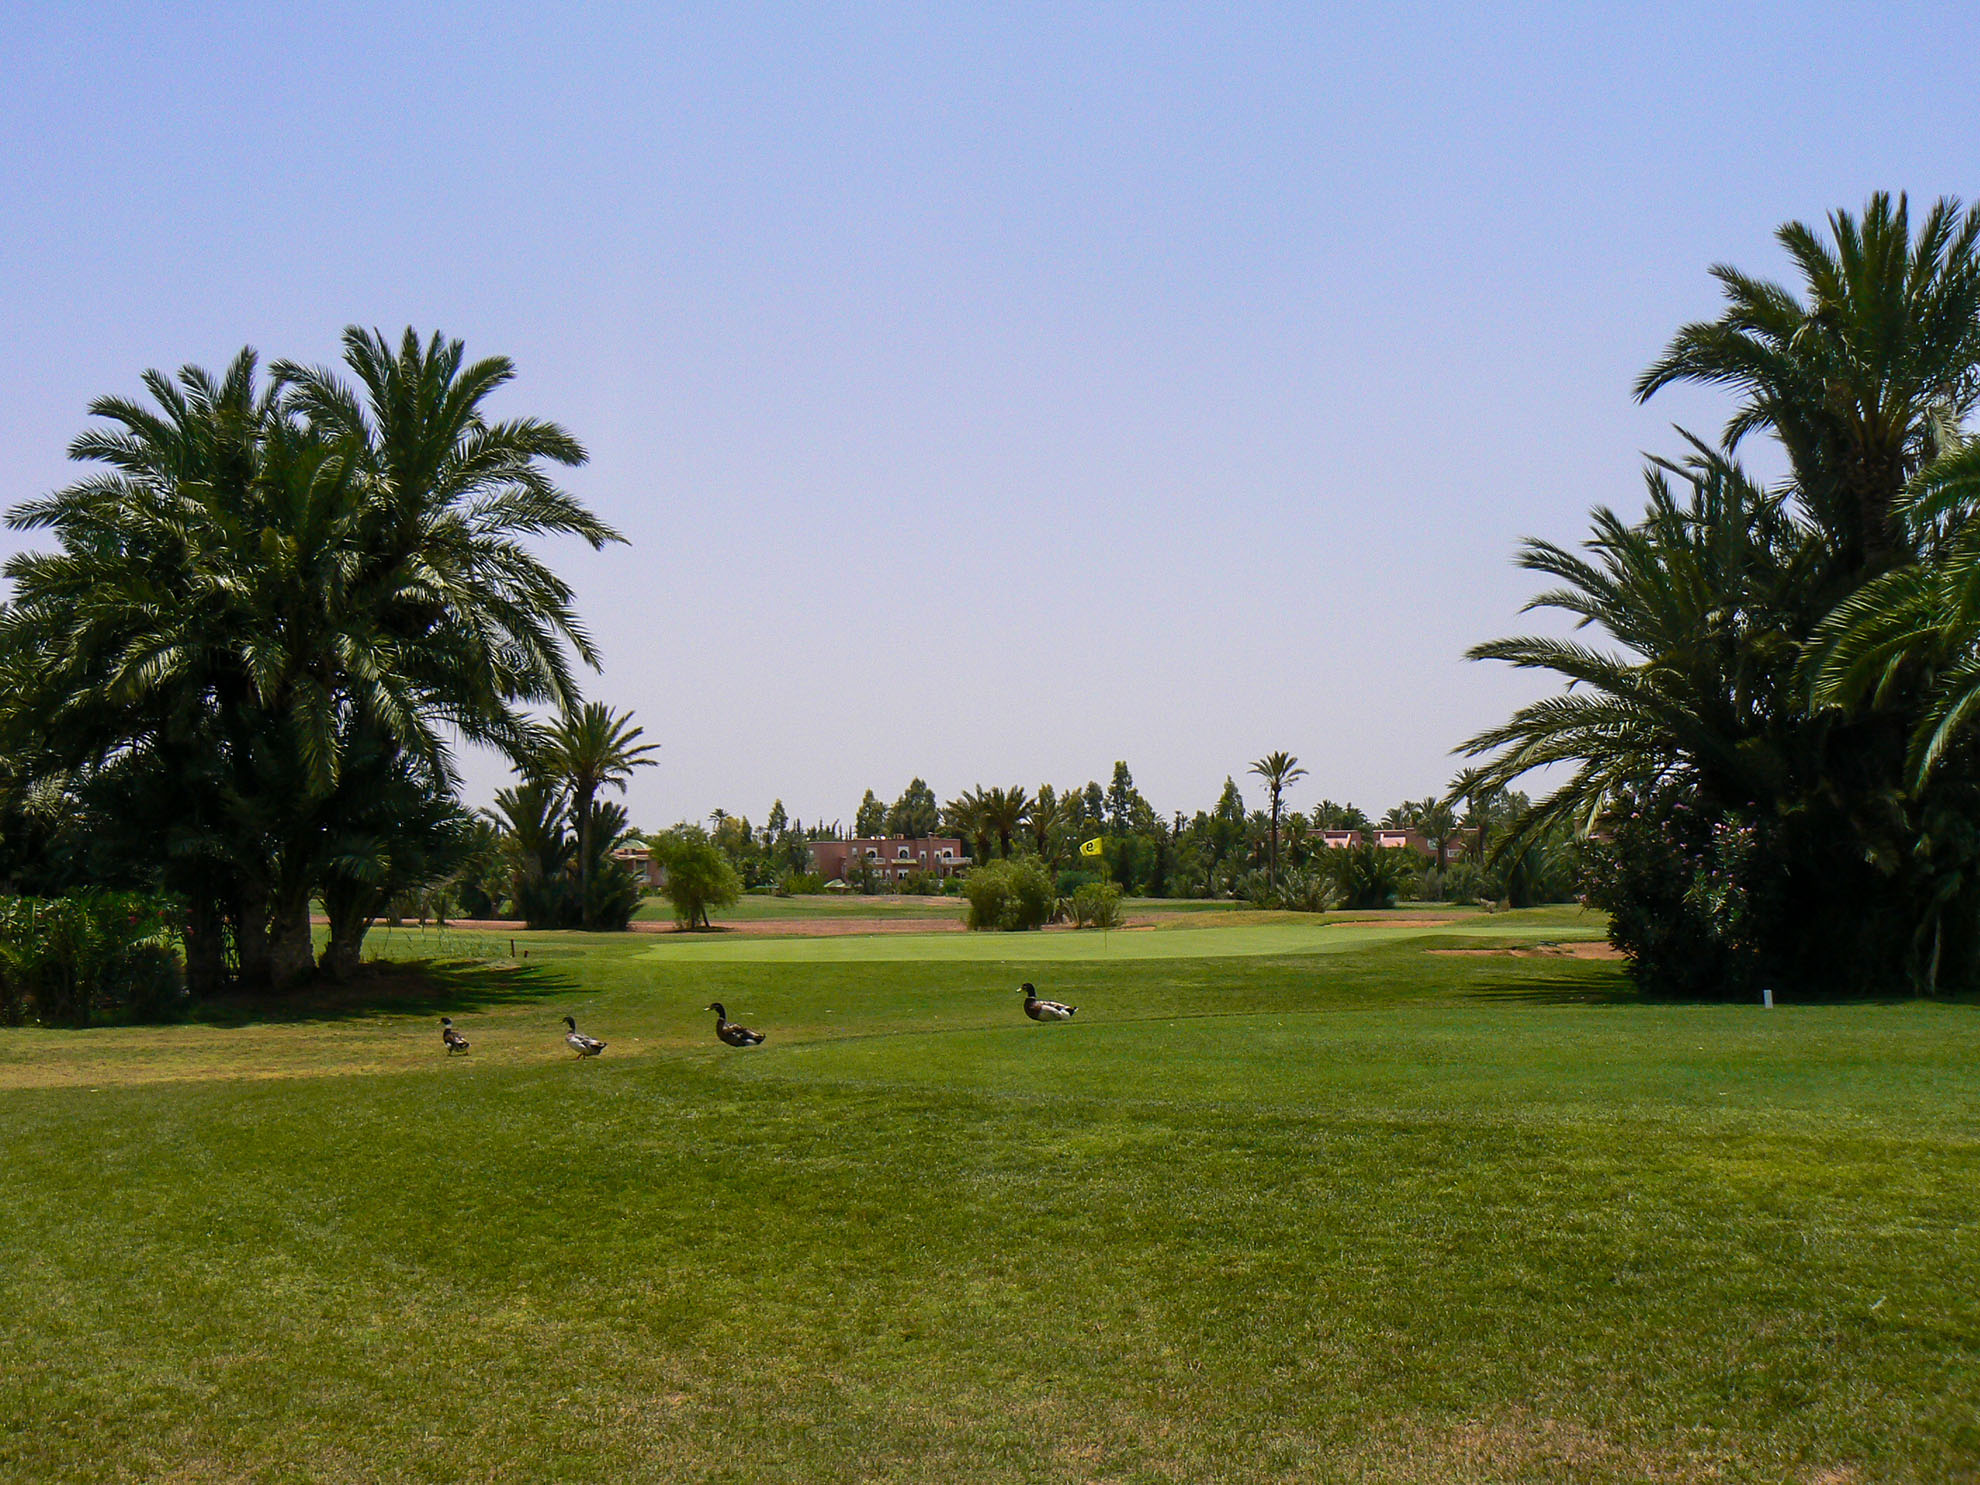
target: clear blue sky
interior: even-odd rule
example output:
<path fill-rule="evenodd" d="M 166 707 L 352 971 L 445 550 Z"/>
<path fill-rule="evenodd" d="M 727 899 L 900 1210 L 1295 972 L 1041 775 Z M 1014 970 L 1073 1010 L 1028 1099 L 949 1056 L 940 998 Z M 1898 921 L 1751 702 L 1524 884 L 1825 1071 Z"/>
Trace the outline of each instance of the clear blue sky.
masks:
<path fill-rule="evenodd" d="M 0 499 L 9 504 L 67 480 L 63 451 L 92 395 L 133 389 L 143 367 L 221 362 L 247 342 L 271 357 L 329 358 L 346 322 L 442 329 L 521 367 L 505 406 L 563 420 L 594 454 L 570 484 L 633 540 L 609 555 L 559 551 L 608 662 L 591 693 L 636 712 L 665 752 L 632 795 L 637 824 L 726 809 L 849 819 L 863 789 L 1102 779 L 1123 756 L 1158 809 L 1206 807 L 1250 758 L 1286 747 L 1313 769 L 1292 799 L 1347 798 L 1373 809 L 1444 785 L 1453 744 L 1534 692 L 1534 682 L 1461 662 L 1466 644 L 1511 630 L 1531 585 L 1508 561 L 1521 533 L 1577 538 L 1591 503 L 1637 501 L 1639 449 L 1670 449 L 1672 420 L 1716 429 L 1723 407 L 1698 395 L 1633 407 L 1628 385 L 1681 320 L 1714 312 L 1710 262 L 1776 270 L 1771 228 L 1887 189 L 1980 194 L 1979 13 L 1967 7 L 1689 5 L 1593 7 L 942 6 L 14 6 L 0 14 Z M 469 763 L 477 800 L 502 774 L 487 758 Z"/>

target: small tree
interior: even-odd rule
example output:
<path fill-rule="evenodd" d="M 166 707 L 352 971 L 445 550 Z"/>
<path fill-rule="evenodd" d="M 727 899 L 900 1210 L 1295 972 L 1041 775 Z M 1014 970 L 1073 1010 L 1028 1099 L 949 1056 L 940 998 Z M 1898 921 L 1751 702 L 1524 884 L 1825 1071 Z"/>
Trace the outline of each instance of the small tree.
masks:
<path fill-rule="evenodd" d="M 677 927 L 689 930 L 710 928 L 709 909 L 730 906 L 741 896 L 741 879 L 723 853 L 699 827 L 684 824 L 652 841 L 653 850 L 663 859 L 667 873 L 666 894 L 671 902 Z"/>

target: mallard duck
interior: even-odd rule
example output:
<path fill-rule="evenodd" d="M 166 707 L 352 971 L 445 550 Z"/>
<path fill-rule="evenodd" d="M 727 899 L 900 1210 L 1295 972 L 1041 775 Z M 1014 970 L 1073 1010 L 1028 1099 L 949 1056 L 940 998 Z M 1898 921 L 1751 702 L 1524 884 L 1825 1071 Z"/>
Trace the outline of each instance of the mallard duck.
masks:
<path fill-rule="evenodd" d="M 443 1016 L 440 1020 L 442 1029 L 442 1038 L 449 1055 L 456 1053 L 467 1053 L 470 1048 L 470 1042 L 454 1028 L 451 1018 Z"/>
<path fill-rule="evenodd" d="M 607 1043 L 590 1037 L 578 1032 L 573 1017 L 566 1016 L 564 1021 L 568 1029 L 565 1041 L 577 1054 L 580 1058 L 594 1057 L 599 1055 L 606 1049 Z"/>
<path fill-rule="evenodd" d="M 718 1039 L 731 1046 L 742 1047 L 758 1045 L 765 1040 L 765 1034 L 728 1021 L 723 1003 L 715 1002 L 704 1008 L 717 1014 L 716 1032 Z"/>
<path fill-rule="evenodd" d="M 1054 1001 L 1038 999 L 1033 984 L 1027 982 L 1021 987 L 1025 997 L 1023 1009 L 1026 1015 L 1036 1021 L 1065 1021 L 1071 1019 L 1077 1012 L 1078 1007 Z"/>

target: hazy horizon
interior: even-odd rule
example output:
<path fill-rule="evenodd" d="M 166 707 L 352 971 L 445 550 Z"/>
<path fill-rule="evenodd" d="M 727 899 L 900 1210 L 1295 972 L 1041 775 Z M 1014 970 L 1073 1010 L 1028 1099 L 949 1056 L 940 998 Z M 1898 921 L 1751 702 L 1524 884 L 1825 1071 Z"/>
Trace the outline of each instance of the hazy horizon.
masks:
<path fill-rule="evenodd" d="M 63 452 L 96 395 L 134 392 L 144 368 L 221 364 L 246 343 L 270 359 L 331 360 L 346 323 L 443 331 L 519 366 L 498 407 L 561 420 L 594 456 L 566 483 L 632 540 L 603 554 L 554 549 L 607 662 L 587 693 L 635 713 L 662 753 L 628 800 L 636 824 L 769 811 L 849 825 L 865 788 L 890 801 L 918 774 L 944 799 L 974 784 L 1105 783 L 1120 758 L 1159 812 L 1207 808 L 1254 757 L 1282 747 L 1310 767 L 1291 805 L 1335 798 L 1369 810 L 1441 790 L 1459 766 L 1448 750 L 1546 685 L 1460 658 L 1469 644 L 1518 629 L 1534 584 L 1510 563 L 1520 535 L 1580 540 L 1591 504 L 1638 504 L 1641 452 L 1675 449 L 1674 421 L 1715 435 L 1725 404 L 1690 392 L 1633 405 L 1630 384 L 1682 321 L 1717 312 L 1712 262 L 1779 274 L 1773 228 L 1891 191 L 1969 196 L 1979 107 L 1964 74 L 1980 25 L 1966 9 L 1669 7 L 1648 15 L 1534 7 L 1491 21 L 1438 9 L 1014 8 L 610 12 L 494 5 L 436 19 L 423 8 L 360 5 L 304 17 L 244 6 L 117 15 L 30 3 L 2 17 L 7 365 L 0 370 L 1 501 L 10 506 L 76 477 Z M 468 799 L 485 803 L 505 769 L 472 757 Z"/>

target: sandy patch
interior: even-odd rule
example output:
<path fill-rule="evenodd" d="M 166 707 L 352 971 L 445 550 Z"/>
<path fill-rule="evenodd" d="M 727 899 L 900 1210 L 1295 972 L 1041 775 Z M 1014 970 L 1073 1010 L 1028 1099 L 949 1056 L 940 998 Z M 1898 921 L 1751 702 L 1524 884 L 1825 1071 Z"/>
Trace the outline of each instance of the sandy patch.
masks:
<path fill-rule="evenodd" d="M 1436 948 L 1425 951 L 1433 954 L 1458 957 L 1569 958 L 1582 960 L 1621 961 L 1626 957 L 1609 942 L 1592 940 L 1566 943 L 1543 944 L 1521 947 L 1491 948 Z"/>
<path fill-rule="evenodd" d="M 1364 1480 L 1390 1485 L 1522 1485 L 1542 1481 L 1699 1482 L 1722 1478 L 1724 1460 L 1708 1452 L 1622 1440 L 1570 1420 L 1551 1418 L 1518 1407 L 1487 1418 L 1440 1424 L 1408 1422 L 1385 1430 L 1351 1462 Z"/>

